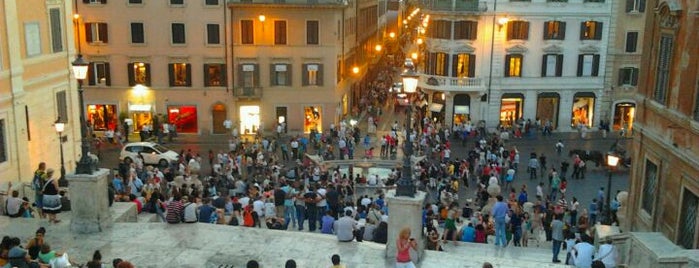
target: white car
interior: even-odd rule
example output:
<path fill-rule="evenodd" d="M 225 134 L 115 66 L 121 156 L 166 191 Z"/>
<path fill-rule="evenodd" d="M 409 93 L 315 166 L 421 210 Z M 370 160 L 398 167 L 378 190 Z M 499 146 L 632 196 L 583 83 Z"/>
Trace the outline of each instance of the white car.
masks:
<path fill-rule="evenodd" d="M 119 158 L 127 163 L 133 162 L 137 157 L 139 153 L 143 156 L 144 164 L 167 166 L 173 161 L 177 161 L 179 157 L 179 154 L 159 144 L 151 142 L 135 142 L 126 144 L 122 149 Z"/>

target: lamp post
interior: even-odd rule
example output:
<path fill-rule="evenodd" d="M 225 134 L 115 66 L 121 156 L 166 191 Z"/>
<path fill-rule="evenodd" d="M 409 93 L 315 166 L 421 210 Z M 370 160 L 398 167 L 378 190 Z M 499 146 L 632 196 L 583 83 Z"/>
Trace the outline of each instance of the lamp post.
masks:
<path fill-rule="evenodd" d="M 605 219 L 605 223 L 609 225 L 613 224 L 612 223 L 611 218 L 611 209 L 610 205 L 611 195 L 611 188 L 612 172 L 614 168 L 618 165 L 620 158 L 612 153 L 608 153 L 606 157 L 606 161 L 609 168 L 608 171 L 608 177 L 606 193 L 605 204 L 606 214 Z"/>
<path fill-rule="evenodd" d="M 65 123 L 61 122 L 61 118 L 60 117 L 55 121 L 54 125 L 55 129 L 58 134 L 59 138 L 60 156 L 60 162 L 61 166 L 60 171 L 59 186 L 63 187 L 68 185 L 68 183 L 65 179 L 65 175 L 66 173 L 65 169 L 64 160 L 63 140 L 63 136 L 62 134 L 65 128 Z"/>
<path fill-rule="evenodd" d="M 397 183 L 396 196 L 414 197 L 416 190 L 412 177 L 412 167 L 411 158 L 413 151 L 413 145 L 410 139 L 412 131 L 412 103 L 410 103 L 407 108 L 406 115 L 407 115 L 405 144 L 404 149 L 403 169 L 401 173 L 401 177 Z M 414 67 L 411 67 L 403 73 L 401 75 L 403 82 L 403 89 L 404 93 L 412 93 L 416 92 L 419 75 L 414 71 Z"/>
<path fill-rule="evenodd" d="M 92 174 L 95 169 L 94 163 L 88 154 L 90 149 L 90 143 L 87 135 L 87 126 L 85 116 L 85 109 L 82 85 L 83 81 L 86 77 L 89 63 L 83 59 L 82 55 L 78 55 L 76 59 L 71 63 L 74 76 L 78 81 L 78 87 L 80 111 L 81 149 L 81 157 L 76 168 L 76 174 Z"/>

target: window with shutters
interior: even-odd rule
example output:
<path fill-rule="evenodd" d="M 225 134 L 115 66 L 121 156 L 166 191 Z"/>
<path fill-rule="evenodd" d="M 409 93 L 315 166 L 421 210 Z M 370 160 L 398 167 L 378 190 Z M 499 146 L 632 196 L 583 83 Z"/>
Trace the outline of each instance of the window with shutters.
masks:
<path fill-rule="evenodd" d="M 621 86 L 637 86 L 638 80 L 639 69 L 638 68 L 630 67 L 626 67 L 624 68 L 620 68 L 619 71 L 618 85 Z"/>
<path fill-rule="evenodd" d="M 132 22 L 130 26 L 131 30 L 131 43 L 134 44 L 144 44 L 145 42 L 144 29 L 144 24 L 140 22 Z"/>
<path fill-rule="evenodd" d="M 453 56 L 453 61 L 452 65 L 454 69 L 452 73 L 452 77 L 456 77 L 460 78 L 467 77 L 475 77 L 475 64 L 476 54 L 458 54 Z"/>
<path fill-rule="evenodd" d="M 108 43 L 108 27 L 107 23 L 85 23 L 85 32 L 86 42 L 94 44 L 95 43 Z"/>
<path fill-rule="evenodd" d="M 57 111 L 58 121 L 63 123 L 67 123 L 69 118 L 68 115 L 67 94 L 65 90 L 60 91 L 56 92 L 56 105 Z"/>
<path fill-rule="evenodd" d="M 270 72 L 271 72 L 270 76 L 271 80 L 270 83 L 272 86 L 292 86 L 291 79 L 291 64 L 272 64 L 270 67 Z"/>
<path fill-rule="evenodd" d="M 83 0 L 83 3 L 88 4 L 106 4 L 107 2 L 107 0 Z"/>
<path fill-rule="evenodd" d="M 643 190 L 641 196 L 641 208 L 647 212 L 647 214 L 653 217 L 655 210 L 655 203 L 657 191 L 659 185 L 659 181 L 658 166 L 654 163 L 647 159 L 646 158 L 645 165 L 645 172 L 643 182 Z"/>
<path fill-rule="evenodd" d="M 219 5 L 219 0 L 205 0 L 205 5 L 210 6 L 215 6 Z"/>
<path fill-rule="evenodd" d="M 183 63 L 172 63 L 168 65 L 169 77 L 169 85 L 172 87 L 191 87 L 191 64 Z"/>
<path fill-rule="evenodd" d="M 626 36 L 625 51 L 627 53 L 633 53 L 637 52 L 637 47 L 638 37 L 639 33 L 634 31 L 635 32 L 627 32 Z"/>
<path fill-rule="evenodd" d="M 143 4 L 143 0 L 128 0 L 128 4 L 134 5 L 135 4 Z"/>
<path fill-rule="evenodd" d="M 544 24 L 544 40 L 564 40 L 565 38 L 566 22 L 558 21 L 546 21 Z"/>
<path fill-rule="evenodd" d="M 427 32 L 431 38 L 442 39 L 451 39 L 451 33 L 452 21 L 444 20 L 435 20 L 430 22 L 428 27 L 432 29 L 428 29 Z"/>
<path fill-rule="evenodd" d="M 240 29 L 241 37 L 241 43 L 244 44 L 253 44 L 254 42 L 254 35 L 253 20 L 241 20 L 240 24 L 241 26 L 241 31 Z"/>
<path fill-rule="evenodd" d="M 507 23 L 507 40 L 528 40 L 529 26 L 529 22 L 525 21 L 511 21 Z"/>
<path fill-rule="evenodd" d="M 88 77 L 88 85 L 96 85 L 109 86 L 111 85 L 110 76 L 110 68 L 109 63 L 105 62 L 91 62 L 89 65 L 87 77 Z"/>
<path fill-rule="evenodd" d="M 449 66 L 449 61 L 448 54 L 440 52 L 434 52 L 432 53 L 427 53 L 426 73 L 431 75 L 448 76 Z"/>
<path fill-rule="evenodd" d="M 660 39 L 660 43 L 659 47 L 658 56 L 657 66 L 655 71 L 656 75 L 653 99 L 662 104 L 665 104 L 667 95 L 667 91 L 670 83 L 670 72 L 672 55 L 673 55 L 674 40 L 673 36 L 669 35 L 662 35 Z"/>
<path fill-rule="evenodd" d="M 186 42 L 185 29 L 185 24 L 183 23 L 172 23 L 171 26 L 171 40 L 172 44 L 185 44 Z"/>
<path fill-rule="evenodd" d="M 274 21 L 274 44 L 277 45 L 286 45 L 287 43 L 287 34 L 286 21 Z"/>
<path fill-rule="evenodd" d="M 477 40 L 477 33 L 478 21 L 455 21 L 454 24 L 454 40 Z"/>
<path fill-rule="evenodd" d="M 207 44 L 220 44 L 220 25 L 218 24 L 207 24 L 206 27 L 207 40 Z"/>
<path fill-rule="evenodd" d="M 580 41 L 581 40 L 601 40 L 602 38 L 603 24 L 602 22 L 594 21 L 586 21 L 581 23 Z"/>
<path fill-rule="evenodd" d="M 505 60 L 505 71 L 504 76 L 507 77 L 521 77 L 522 75 L 523 54 L 507 54 Z"/>
<path fill-rule="evenodd" d="M 306 24 L 306 44 L 309 45 L 318 45 L 319 43 L 319 21 L 315 20 L 311 21 L 307 21 Z"/>
<path fill-rule="evenodd" d="M 697 84 L 695 90 L 695 98 L 694 103 L 693 118 L 695 121 L 699 121 L 699 78 L 697 78 Z"/>
<path fill-rule="evenodd" d="M 259 69 L 257 64 L 240 64 L 238 68 L 238 86 L 247 89 L 251 89 L 255 88 L 259 86 Z"/>
<path fill-rule="evenodd" d="M 150 68 L 150 64 L 142 62 L 133 62 L 128 64 L 127 64 L 129 79 L 129 86 L 133 86 L 140 85 L 149 86 L 151 85 Z"/>
<path fill-rule="evenodd" d="M 209 87 L 213 87 L 224 86 L 226 85 L 226 76 L 227 78 L 226 65 L 224 64 L 204 64 L 204 78 L 205 86 Z"/>
<path fill-rule="evenodd" d="M 591 76 L 596 77 L 599 73 L 600 54 L 579 54 L 578 65 L 577 76 L 580 77 L 587 76 Z"/>
<path fill-rule="evenodd" d="M 542 62 L 542 70 L 541 77 L 562 77 L 562 70 L 563 54 L 544 54 Z"/>
<path fill-rule="evenodd" d="M 323 64 L 315 63 L 309 63 L 307 64 L 303 64 L 302 69 L 303 67 L 303 77 L 302 86 L 323 86 Z"/>
<path fill-rule="evenodd" d="M 52 8 L 49 10 L 50 32 L 51 36 L 52 52 L 56 53 L 57 52 L 61 52 L 64 50 L 63 41 L 62 16 L 60 8 Z"/>
<path fill-rule="evenodd" d="M 625 9 L 627 13 L 641 13 L 645 12 L 646 4 L 646 0 L 626 0 L 626 7 Z"/>
<path fill-rule="evenodd" d="M 8 162 L 7 161 L 7 152 L 8 150 L 6 140 L 6 128 L 5 119 L 0 119 L 0 163 Z"/>

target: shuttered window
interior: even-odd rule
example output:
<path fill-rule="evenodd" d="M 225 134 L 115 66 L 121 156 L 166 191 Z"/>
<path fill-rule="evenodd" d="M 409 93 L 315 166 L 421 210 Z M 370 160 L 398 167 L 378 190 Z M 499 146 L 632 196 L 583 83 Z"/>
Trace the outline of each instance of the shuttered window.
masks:
<path fill-rule="evenodd" d="M 259 86 L 259 68 L 258 64 L 247 63 L 245 64 L 238 64 L 238 86 L 244 88 L 251 89 Z"/>
<path fill-rule="evenodd" d="M 220 44 L 220 25 L 218 24 L 207 24 L 206 26 L 207 40 L 207 44 Z"/>
<path fill-rule="evenodd" d="M 591 76 L 595 77 L 598 76 L 599 72 L 600 54 L 579 54 L 577 77 L 587 76 Z"/>
<path fill-rule="evenodd" d="M 91 43 L 108 43 L 108 27 L 107 23 L 85 23 L 85 32 L 86 42 Z"/>
<path fill-rule="evenodd" d="M 507 23 L 507 40 L 528 40 L 529 26 L 529 22 L 525 21 L 511 21 Z"/>
<path fill-rule="evenodd" d="M 476 54 L 458 54 L 452 56 L 452 64 L 453 68 L 452 73 L 452 77 L 456 77 L 460 78 L 465 77 L 475 77 L 475 72 Z"/>
<path fill-rule="evenodd" d="M 226 77 L 227 77 L 226 64 L 204 64 L 204 82 L 206 87 L 212 87 L 225 86 L 227 81 Z"/>
<path fill-rule="evenodd" d="M 173 63 L 168 65 L 169 79 L 169 85 L 172 87 L 191 87 L 191 64 L 185 63 Z"/>
<path fill-rule="evenodd" d="M 633 53 L 637 52 L 637 45 L 639 32 L 627 32 L 626 37 L 625 52 L 629 53 Z"/>
<path fill-rule="evenodd" d="M 111 86 L 110 75 L 110 67 L 109 63 L 105 62 L 90 62 L 88 68 L 89 66 L 87 75 L 88 79 L 88 85 L 92 86 L 96 85 Z"/>
<path fill-rule="evenodd" d="M 427 31 L 431 38 L 442 39 L 451 39 L 451 33 L 452 21 L 444 20 L 435 20 L 430 22 L 429 27 L 432 28 Z"/>
<path fill-rule="evenodd" d="M 319 21 L 307 21 L 306 24 L 306 44 L 311 45 L 318 45 L 319 43 Z"/>
<path fill-rule="evenodd" d="M 666 104 L 667 90 L 669 86 L 670 80 L 670 75 L 671 61 L 673 53 L 674 40 L 672 36 L 668 35 L 662 35 L 660 39 L 660 43 L 658 55 L 658 63 L 656 69 L 656 78 L 653 99 L 662 104 Z"/>
<path fill-rule="evenodd" d="M 274 21 L 274 39 L 275 45 L 286 45 L 287 43 L 287 32 L 286 21 Z"/>
<path fill-rule="evenodd" d="M 6 140 L 7 139 L 6 134 L 6 128 L 5 119 L 0 119 L 0 163 L 8 162 L 7 161 L 7 152 L 8 150 Z"/>
<path fill-rule="evenodd" d="M 523 55 L 521 54 L 507 54 L 505 60 L 505 77 L 521 77 L 522 75 Z"/>
<path fill-rule="evenodd" d="M 172 44 L 185 44 L 186 42 L 185 29 L 185 24 L 183 23 L 172 23 L 171 26 L 171 35 L 172 41 L 171 39 Z"/>
<path fill-rule="evenodd" d="M 291 64 L 270 64 L 270 80 L 271 78 L 270 85 L 273 86 L 292 86 L 291 77 L 292 79 L 291 72 Z"/>
<path fill-rule="evenodd" d="M 454 24 L 454 40 L 477 40 L 477 29 L 478 25 L 477 21 L 455 21 Z"/>
<path fill-rule="evenodd" d="M 63 41 L 62 17 L 61 12 L 59 8 L 51 8 L 49 11 L 49 15 L 51 35 L 52 52 L 56 53 L 57 52 L 61 52 L 64 50 Z"/>
<path fill-rule="evenodd" d="M 136 44 L 141 44 L 145 43 L 144 28 L 144 24 L 139 22 L 135 22 L 130 24 L 131 32 L 131 43 Z"/>
<path fill-rule="evenodd" d="M 302 64 L 302 73 L 303 71 L 302 84 L 304 86 L 323 86 L 323 64 L 315 63 Z"/>
<path fill-rule="evenodd" d="M 602 40 L 603 24 L 602 22 L 594 21 L 586 21 L 581 23 L 580 36 L 580 40 Z"/>
<path fill-rule="evenodd" d="M 619 69 L 618 86 L 637 86 L 638 80 L 639 69 L 637 68 L 630 67 L 627 67 Z"/>
<path fill-rule="evenodd" d="M 254 37 L 253 20 L 241 20 L 241 31 L 240 29 L 241 37 L 241 43 L 244 44 L 253 44 L 254 42 Z"/>
<path fill-rule="evenodd" d="M 127 63 L 127 69 L 129 81 L 129 86 L 134 86 L 138 85 L 151 86 L 151 82 L 150 65 L 149 63 L 137 62 Z"/>
<path fill-rule="evenodd" d="M 57 114 L 59 118 L 59 122 L 66 123 L 67 123 L 69 118 L 68 115 L 67 95 L 65 90 L 56 93 L 56 102 Z"/>
<path fill-rule="evenodd" d="M 542 70 L 541 77 L 562 77 L 562 70 L 563 54 L 544 54 L 542 61 Z"/>
<path fill-rule="evenodd" d="M 546 21 L 544 24 L 544 40 L 564 40 L 565 38 L 566 26 L 566 22 L 558 21 Z"/>

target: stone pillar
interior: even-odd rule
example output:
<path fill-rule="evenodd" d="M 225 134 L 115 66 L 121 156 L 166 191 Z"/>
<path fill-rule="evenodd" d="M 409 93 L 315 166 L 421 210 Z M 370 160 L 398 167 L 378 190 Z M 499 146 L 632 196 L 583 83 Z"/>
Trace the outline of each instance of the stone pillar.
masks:
<path fill-rule="evenodd" d="M 411 251 L 411 257 L 414 263 L 418 263 L 424 255 L 426 236 L 423 235 L 422 218 L 422 209 L 426 197 L 426 193 L 421 191 L 417 191 L 414 197 L 396 197 L 396 190 L 389 190 L 386 194 L 387 204 L 389 208 L 388 227 L 388 239 L 386 249 L 386 258 L 394 263 L 397 250 L 396 241 L 399 231 L 403 228 L 408 226 L 411 230 L 411 236 L 416 239 L 418 246 L 417 252 Z"/>
<path fill-rule="evenodd" d="M 106 228 L 112 226 L 112 221 L 108 204 L 108 181 L 109 169 L 99 169 L 90 175 L 84 174 L 66 174 L 66 177 L 69 182 L 69 191 L 72 213 L 70 228 L 72 232 L 81 233 L 92 233 L 101 232 Z"/>

